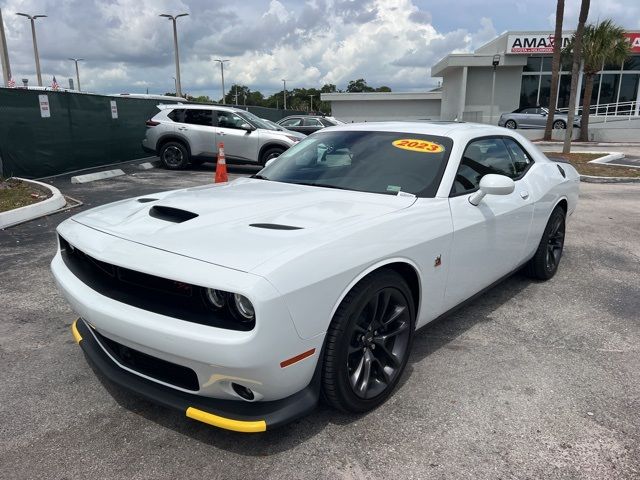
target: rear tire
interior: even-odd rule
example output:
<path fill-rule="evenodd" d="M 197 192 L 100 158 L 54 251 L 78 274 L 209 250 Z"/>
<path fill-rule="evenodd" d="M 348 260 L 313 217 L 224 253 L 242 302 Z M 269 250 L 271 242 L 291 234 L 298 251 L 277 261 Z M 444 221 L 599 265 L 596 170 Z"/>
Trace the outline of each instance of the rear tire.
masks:
<path fill-rule="evenodd" d="M 560 120 L 557 120 L 553 122 L 553 129 L 566 129 L 566 124 L 564 121 Z"/>
<path fill-rule="evenodd" d="M 181 143 L 173 141 L 169 141 L 162 146 L 160 152 L 160 160 L 163 167 L 170 170 L 178 170 L 186 168 L 189 163 L 189 153 L 185 146 Z"/>
<path fill-rule="evenodd" d="M 516 129 L 517 127 L 517 125 L 515 121 L 513 120 L 507 120 L 505 124 L 505 128 L 512 129 Z"/>
<path fill-rule="evenodd" d="M 265 166 L 266 162 L 273 158 L 276 158 L 284 152 L 284 151 L 285 150 L 280 147 L 270 147 L 272 148 L 267 148 L 263 153 L 260 160 L 260 165 Z"/>
<path fill-rule="evenodd" d="M 546 226 L 541 240 L 537 250 L 534 256 L 527 264 L 524 271 L 532 278 L 540 280 L 550 280 L 556 273 L 561 259 L 564 243 L 566 214 L 563 208 L 558 206 L 554 210 L 551 215 Z"/>
<path fill-rule="evenodd" d="M 415 312 L 411 292 L 405 280 L 393 270 L 383 269 L 373 273 L 358 283 L 344 298 L 334 316 L 327 333 L 322 374 L 322 385 L 324 397 L 328 404 L 342 411 L 358 413 L 369 411 L 379 406 L 390 396 L 402 375 L 408 360 L 412 344 L 415 326 Z"/>

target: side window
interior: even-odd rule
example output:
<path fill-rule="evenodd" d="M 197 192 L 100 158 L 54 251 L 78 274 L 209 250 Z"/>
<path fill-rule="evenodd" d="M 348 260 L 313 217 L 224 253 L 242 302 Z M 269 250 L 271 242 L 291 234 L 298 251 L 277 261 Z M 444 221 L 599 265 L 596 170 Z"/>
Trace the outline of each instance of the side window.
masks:
<path fill-rule="evenodd" d="M 536 108 L 526 108 L 520 113 L 527 114 L 533 114 L 538 113 Z"/>
<path fill-rule="evenodd" d="M 504 141 L 510 154 L 511 154 L 514 164 L 514 169 L 518 178 L 525 172 L 529 165 L 533 162 L 530 157 L 522 148 L 517 142 L 510 138 L 503 138 Z"/>
<path fill-rule="evenodd" d="M 470 142 L 463 154 L 454 182 L 452 190 L 452 195 L 464 193 L 476 190 L 482 177 L 487 174 L 496 174 L 505 175 L 511 178 L 517 178 L 518 176 L 514 163 L 505 145 L 504 141 L 500 138 L 487 138 Z"/>
<path fill-rule="evenodd" d="M 336 125 L 336 124 L 325 118 L 321 118 L 319 119 L 322 124 L 327 127 Z"/>
<path fill-rule="evenodd" d="M 319 127 L 323 127 L 322 123 L 317 119 L 315 118 L 307 118 L 309 119 L 305 119 L 305 126 Z"/>
<path fill-rule="evenodd" d="M 184 114 L 184 109 L 174 109 L 167 115 L 172 121 L 181 123 L 183 122 Z"/>
<path fill-rule="evenodd" d="M 292 118 L 284 121 L 280 124 L 281 126 L 286 127 L 300 126 L 302 122 L 302 119 L 298 118 Z"/>
<path fill-rule="evenodd" d="M 213 115 L 211 110 L 199 109 L 184 109 L 184 123 L 196 125 L 209 126 L 213 126 Z"/>
<path fill-rule="evenodd" d="M 226 111 L 217 111 L 217 123 L 218 127 L 225 128 L 240 129 L 243 124 L 248 122 L 242 118 L 238 115 L 232 112 Z"/>

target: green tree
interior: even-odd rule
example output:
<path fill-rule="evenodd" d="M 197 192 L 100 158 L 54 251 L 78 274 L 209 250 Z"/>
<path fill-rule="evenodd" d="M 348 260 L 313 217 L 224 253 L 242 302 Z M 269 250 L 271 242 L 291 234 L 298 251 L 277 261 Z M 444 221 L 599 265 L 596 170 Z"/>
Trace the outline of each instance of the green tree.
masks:
<path fill-rule="evenodd" d="M 562 29 L 564 9 L 564 0 L 557 0 L 556 17 L 554 39 L 554 46 L 552 64 L 552 75 L 548 109 L 548 114 L 544 136 L 544 140 L 551 140 L 551 134 L 557 102 L 559 83 L 559 76 L 562 47 Z"/>
<path fill-rule="evenodd" d="M 595 25 L 587 25 L 584 30 L 581 56 L 584 63 L 583 69 L 585 82 L 580 139 L 582 141 L 588 141 L 588 135 L 589 115 L 595 76 L 602 68 L 605 62 L 617 65 L 621 65 L 630 53 L 630 46 L 625 36 L 625 29 L 615 24 L 611 20 L 607 19 Z M 567 48 L 571 51 L 573 47 L 573 41 Z"/>
<path fill-rule="evenodd" d="M 375 88 L 375 91 L 378 92 L 390 92 L 392 91 L 390 87 L 386 86 L 382 86 Z"/>
<path fill-rule="evenodd" d="M 361 79 L 353 80 L 349 81 L 346 91 L 351 93 L 366 92 L 370 92 L 374 91 L 374 88 L 368 86 L 366 80 L 359 78 Z"/>

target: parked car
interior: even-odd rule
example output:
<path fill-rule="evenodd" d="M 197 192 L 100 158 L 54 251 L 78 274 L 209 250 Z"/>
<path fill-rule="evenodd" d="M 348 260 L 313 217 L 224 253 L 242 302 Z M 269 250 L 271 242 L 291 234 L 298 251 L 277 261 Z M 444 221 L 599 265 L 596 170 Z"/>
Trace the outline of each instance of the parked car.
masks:
<path fill-rule="evenodd" d="M 314 132 L 327 127 L 339 125 L 344 123 L 332 117 L 306 115 L 302 115 L 298 116 L 288 116 L 275 123 L 287 129 L 308 135 Z"/>
<path fill-rule="evenodd" d="M 409 358 L 415 331 L 522 267 L 534 279 L 549 280 L 557 271 L 563 251 L 566 219 L 574 212 L 578 198 L 579 175 L 569 163 L 556 164 L 520 134 L 499 127 L 464 123 L 382 122 L 332 126 L 307 138 L 278 157 L 252 178 L 137 197 L 84 211 L 61 223 L 57 228 L 59 247 L 51 265 L 55 281 L 80 318 L 72 324 L 73 335 L 97 369 L 117 384 L 207 424 L 236 431 L 255 432 L 274 428 L 313 411 L 322 393 L 329 405 L 346 412 L 367 412 L 384 402 L 396 387 Z"/>
<path fill-rule="evenodd" d="M 159 156 L 163 167 L 170 169 L 184 169 L 190 164 L 199 164 L 217 159 L 218 143 L 223 141 L 226 160 L 230 162 L 264 165 L 269 159 L 274 158 L 305 137 L 298 133 L 281 131 L 273 127 L 251 113 L 237 108 L 205 105 L 159 105 L 160 111 L 152 118 L 146 122 L 146 134 L 142 144 L 144 150 Z"/>
<path fill-rule="evenodd" d="M 500 126 L 512 129 L 521 128 L 545 128 L 548 114 L 548 109 L 540 107 L 522 107 L 510 113 L 501 114 L 498 124 Z M 553 129 L 566 129 L 568 120 L 568 114 L 557 111 L 554 114 Z M 580 116 L 574 117 L 574 127 L 580 128 Z"/>

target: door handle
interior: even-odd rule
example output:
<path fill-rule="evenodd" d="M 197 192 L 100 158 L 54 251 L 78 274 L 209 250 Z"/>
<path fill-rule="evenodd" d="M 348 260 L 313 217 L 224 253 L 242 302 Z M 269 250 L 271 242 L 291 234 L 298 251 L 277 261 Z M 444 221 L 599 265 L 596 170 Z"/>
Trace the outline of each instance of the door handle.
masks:
<path fill-rule="evenodd" d="M 219 135 L 224 136 L 225 134 L 225 132 L 221 131 L 217 131 L 219 132 L 215 132 Z"/>
<path fill-rule="evenodd" d="M 520 194 L 521 198 L 526 200 L 529 196 L 529 195 L 528 191 L 521 191 Z"/>

